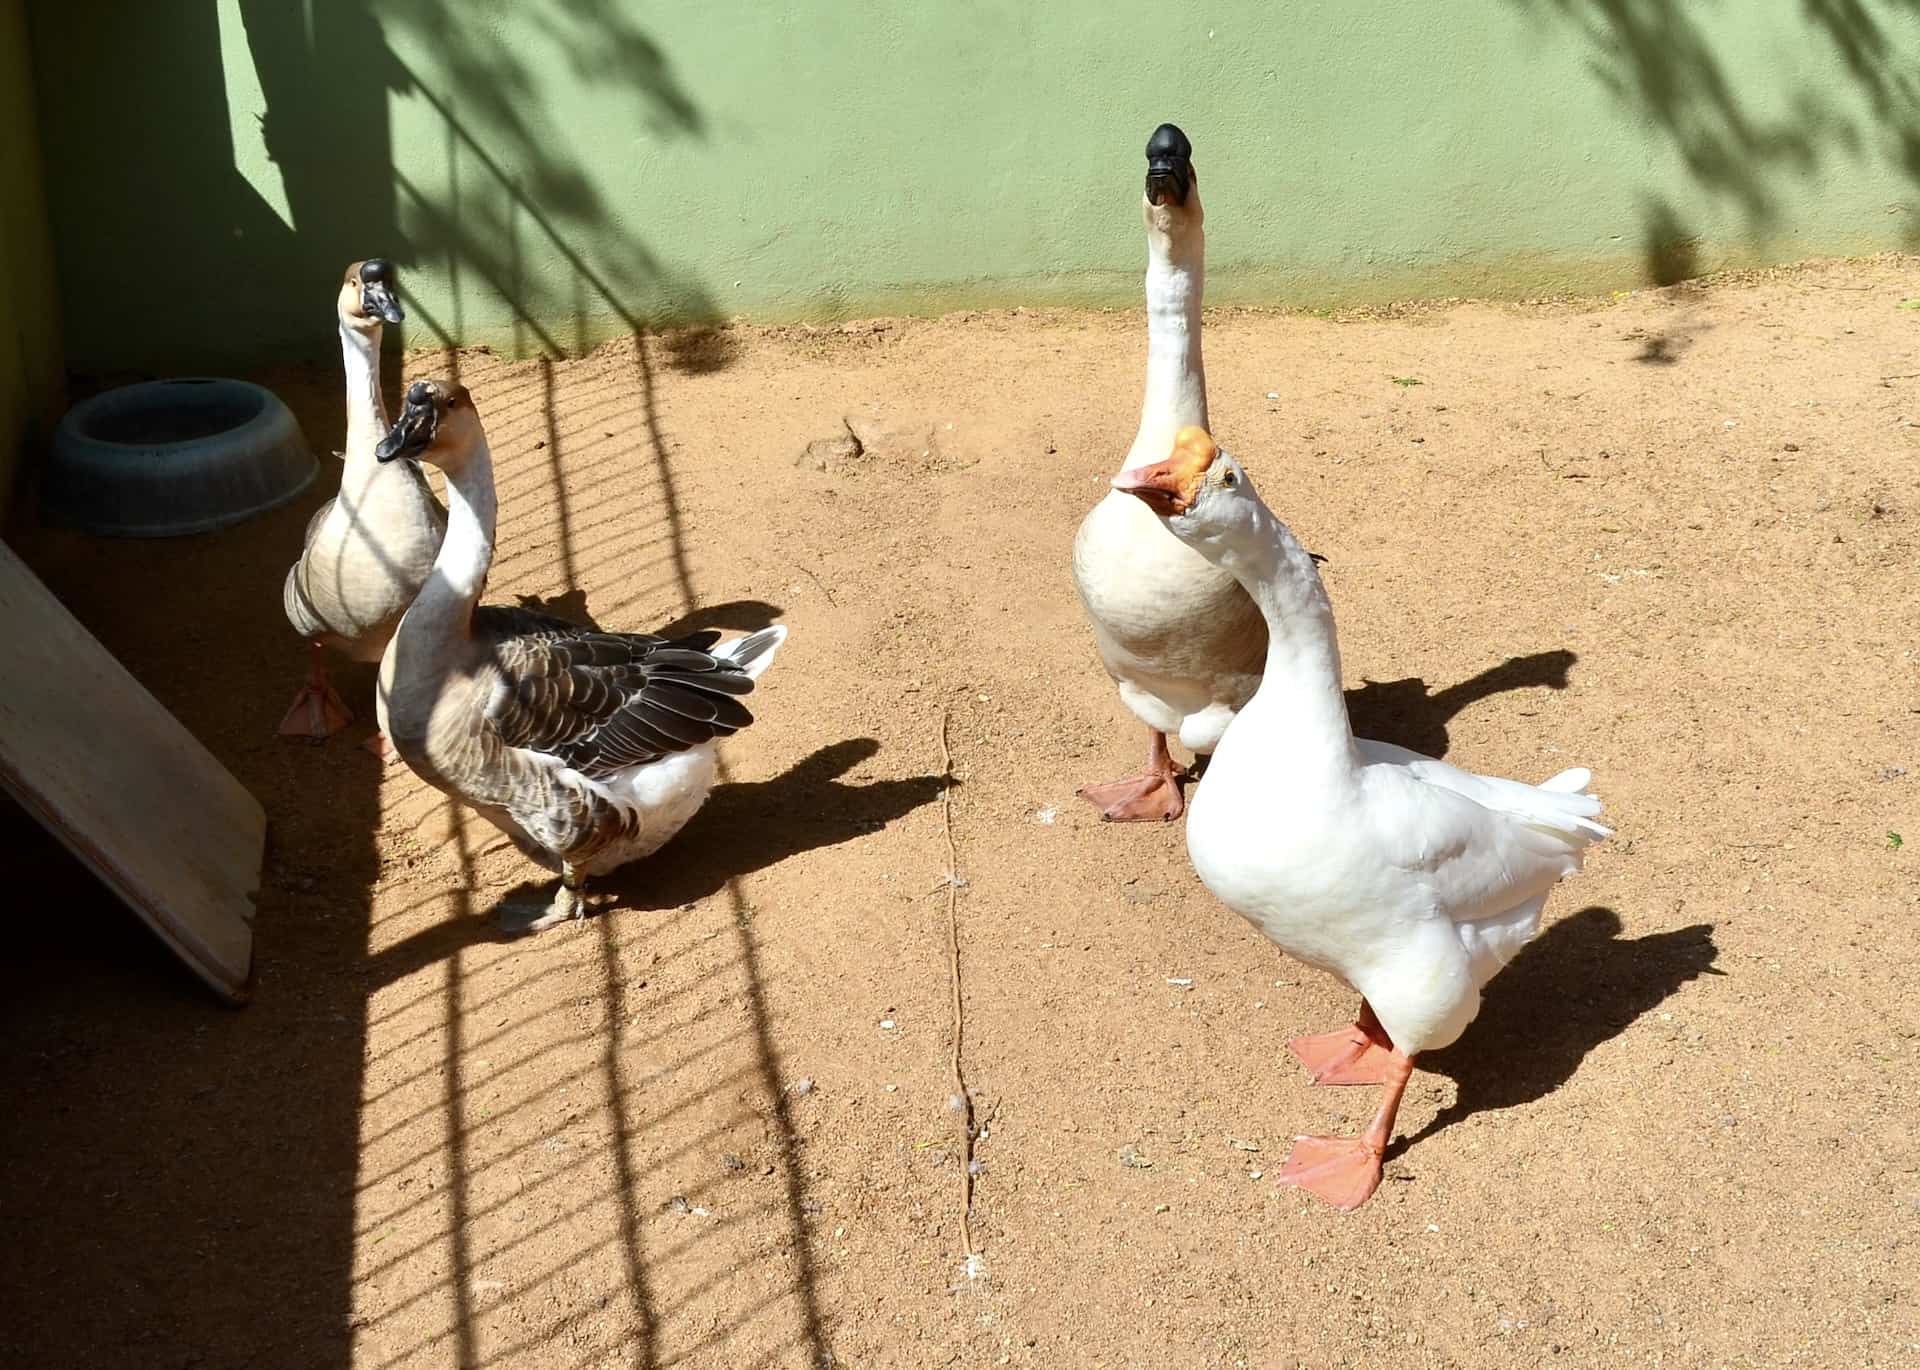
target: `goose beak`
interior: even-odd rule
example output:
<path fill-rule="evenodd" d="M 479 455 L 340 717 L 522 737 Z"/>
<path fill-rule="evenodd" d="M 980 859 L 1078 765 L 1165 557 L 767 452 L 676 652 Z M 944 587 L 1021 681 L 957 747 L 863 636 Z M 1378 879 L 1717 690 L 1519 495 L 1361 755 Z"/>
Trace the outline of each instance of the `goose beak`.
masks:
<path fill-rule="evenodd" d="M 1123 472 L 1112 480 L 1112 489 L 1135 496 L 1161 517 L 1171 517 L 1183 512 L 1187 506 L 1181 487 L 1179 474 L 1167 460 L 1153 465 Z"/>
<path fill-rule="evenodd" d="M 437 426 L 439 413 L 431 388 L 424 382 L 416 381 L 410 386 L 399 418 L 375 449 L 376 460 L 384 464 L 402 457 L 417 459 L 432 443 Z"/>
<path fill-rule="evenodd" d="M 1166 460 L 1147 466 L 1124 471 L 1111 480 L 1112 489 L 1135 496 L 1162 518 L 1177 516 L 1192 507 L 1199 485 L 1218 453 L 1218 448 L 1204 429 L 1190 426 L 1176 436 L 1174 450 Z"/>
<path fill-rule="evenodd" d="M 404 322 L 405 314 L 387 286 L 379 284 L 363 286 L 362 294 L 363 308 L 368 315 L 379 319 L 387 324 L 398 324 Z"/>
<path fill-rule="evenodd" d="M 405 316 L 395 294 L 396 283 L 391 265 L 383 259 L 373 258 L 363 262 L 360 273 L 360 290 L 362 310 L 368 317 L 377 319 L 387 324 L 398 324 L 404 322 Z"/>
<path fill-rule="evenodd" d="M 1145 194 L 1152 205 L 1159 206 L 1170 202 L 1178 206 L 1184 206 L 1190 186 L 1190 166 L 1168 162 L 1160 165 L 1150 164 L 1145 183 Z"/>

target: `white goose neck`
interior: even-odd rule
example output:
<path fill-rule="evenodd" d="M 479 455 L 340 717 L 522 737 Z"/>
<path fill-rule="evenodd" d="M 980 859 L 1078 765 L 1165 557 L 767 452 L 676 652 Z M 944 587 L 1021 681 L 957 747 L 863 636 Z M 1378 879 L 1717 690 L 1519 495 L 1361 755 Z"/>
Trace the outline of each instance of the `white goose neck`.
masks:
<path fill-rule="evenodd" d="M 1233 726 L 1235 730 L 1263 730 L 1284 735 L 1285 764 L 1300 777 L 1355 771 L 1358 761 L 1342 686 L 1342 670 L 1331 604 L 1313 561 L 1288 527 L 1261 504 L 1258 525 L 1218 552 L 1216 562 L 1235 576 L 1261 610 L 1269 630 L 1268 654 L 1260 687 Z"/>
<path fill-rule="evenodd" d="M 1204 230 L 1196 224 L 1172 235 L 1148 228 L 1149 261 L 1145 281 L 1149 341 L 1146 382 L 1139 428 L 1122 470 L 1165 460 L 1181 427 L 1209 425 L 1202 347 L 1202 310 L 1204 287 Z"/>
<path fill-rule="evenodd" d="M 379 382 L 379 353 L 382 329 L 363 330 L 352 326 L 341 317 L 339 329 L 346 382 L 347 429 L 345 443 L 345 459 L 353 475 L 363 479 L 377 467 L 374 450 L 387 428 L 387 417 Z"/>
<path fill-rule="evenodd" d="M 472 612 L 485 588 L 492 559 L 497 507 L 489 450 L 483 438 L 463 464 L 447 472 L 447 524 L 444 538 L 429 577 L 401 622 L 400 634 L 412 639 L 464 638 L 470 631 Z"/>
<path fill-rule="evenodd" d="M 497 505 L 489 448 L 482 439 L 464 464 L 447 473 L 448 505 L 448 528 L 435 568 L 455 591 L 476 600 L 483 590 L 492 559 Z"/>

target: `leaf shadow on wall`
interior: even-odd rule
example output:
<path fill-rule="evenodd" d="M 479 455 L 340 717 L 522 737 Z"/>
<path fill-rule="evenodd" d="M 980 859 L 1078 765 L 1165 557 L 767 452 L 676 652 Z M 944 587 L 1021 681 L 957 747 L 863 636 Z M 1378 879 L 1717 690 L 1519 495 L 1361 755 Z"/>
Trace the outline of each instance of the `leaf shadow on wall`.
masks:
<path fill-rule="evenodd" d="M 1730 12 L 1657 0 L 1507 0 L 1508 4 L 1538 22 L 1573 32 L 1586 51 L 1588 72 L 1626 116 L 1649 126 L 1672 149 L 1694 185 L 1710 199 L 1731 205 L 1743 220 L 1748 238 L 1758 244 L 1785 232 L 1786 194 L 1797 183 L 1808 184 L 1835 164 L 1891 168 L 1912 192 L 1896 209 L 1904 216 L 1901 237 L 1906 248 L 1920 247 L 1920 63 L 1916 63 L 1920 0 L 1799 0 L 1798 13 L 1809 49 L 1832 51 L 1870 115 L 1866 119 L 1824 83 L 1805 80 L 1783 91 L 1768 82 L 1763 104 L 1744 91 L 1750 77 L 1717 49 L 1713 21 Z M 1649 191 L 1639 214 L 1647 280 L 1663 286 L 1698 274 L 1698 238 L 1668 198 Z"/>

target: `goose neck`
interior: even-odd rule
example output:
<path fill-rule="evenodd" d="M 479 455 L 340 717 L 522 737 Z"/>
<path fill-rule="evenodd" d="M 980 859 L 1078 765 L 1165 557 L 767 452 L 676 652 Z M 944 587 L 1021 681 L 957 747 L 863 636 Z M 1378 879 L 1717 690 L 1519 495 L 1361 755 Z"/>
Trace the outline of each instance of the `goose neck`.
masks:
<path fill-rule="evenodd" d="M 1293 777 L 1319 783 L 1355 771 L 1358 761 L 1344 695 L 1340 657 L 1331 605 L 1312 559 L 1284 524 L 1262 506 L 1258 528 L 1218 554 L 1218 563 L 1235 576 L 1260 608 L 1268 628 L 1268 652 L 1260 688 L 1233 725 L 1234 731 L 1263 731 L 1283 737 L 1284 764 Z"/>
<path fill-rule="evenodd" d="M 352 326 L 342 319 L 339 326 L 346 385 L 347 428 L 345 458 L 357 472 L 370 472 L 375 468 L 374 449 L 387 428 L 387 417 L 379 380 L 380 329 L 363 330 Z"/>
<path fill-rule="evenodd" d="M 414 639 L 464 637 L 470 629 L 472 612 L 484 590 L 492 560 L 497 507 L 489 450 L 481 440 L 465 461 L 447 471 L 447 523 L 445 535 L 431 572 L 402 623 L 400 632 Z"/>
<path fill-rule="evenodd" d="M 1148 328 L 1147 374 L 1140 425 L 1123 470 L 1165 459 L 1177 431 L 1186 426 L 1209 426 L 1202 344 L 1202 310 L 1204 287 L 1204 241 L 1197 229 L 1177 238 L 1157 231 L 1148 232 L 1149 261 L 1145 282 Z"/>

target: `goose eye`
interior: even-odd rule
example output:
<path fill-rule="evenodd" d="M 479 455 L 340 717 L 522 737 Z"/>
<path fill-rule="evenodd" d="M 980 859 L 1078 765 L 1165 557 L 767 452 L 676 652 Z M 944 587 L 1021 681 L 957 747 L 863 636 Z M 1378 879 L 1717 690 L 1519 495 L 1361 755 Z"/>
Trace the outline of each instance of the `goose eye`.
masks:
<path fill-rule="evenodd" d="M 1231 489 L 1236 487 L 1238 482 L 1237 474 L 1229 467 L 1224 473 L 1222 482 L 1225 487 Z"/>

